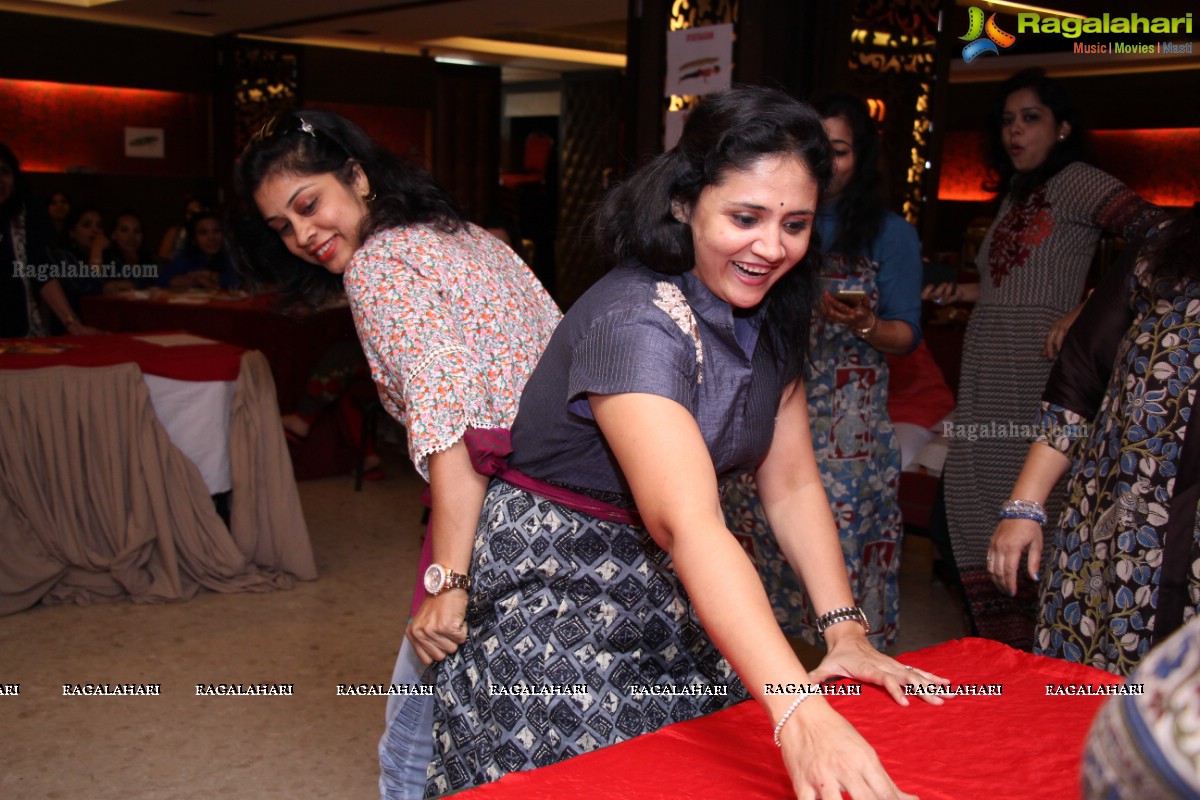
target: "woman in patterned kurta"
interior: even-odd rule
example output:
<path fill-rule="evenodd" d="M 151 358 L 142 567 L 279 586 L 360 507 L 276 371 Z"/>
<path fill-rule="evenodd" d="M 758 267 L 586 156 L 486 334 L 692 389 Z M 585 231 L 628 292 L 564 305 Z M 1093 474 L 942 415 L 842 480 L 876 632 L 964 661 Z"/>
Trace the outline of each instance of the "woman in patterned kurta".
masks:
<path fill-rule="evenodd" d="M 1091 260 L 1102 232 L 1137 240 L 1162 215 L 1110 175 L 1080 161 L 1082 132 L 1072 102 L 1060 85 L 1035 70 L 1018 73 L 1002 87 L 995 120 L 995 164 L 1008 190 L 975 258 L 981 279 L 978 285 L 943 286 L 932 295 L 940 301 L 977 300 L 966 330 L 954 423 L 944 474 L 947 517 L 954 559 L 963 582 L 976 633 L 1028 650 L 1031 644 L 1035 586 L 1022 582 L 1015 597 L 1000 592 L 990 580 L 985 560 L 989 536 L 1023 462 L 1030 437 L 1027 432 L 1038 411 L 1038 399 L 1063 336 L 1077 314 Z M 1061 495 L 1052 493 L 1049 508 L 1053 513 Z"/>
<path fill-rule="evenodd" d="M 446 570 L 466 574 L 471 560 L 471 544 L 488 480 L 475 472 L 464 438 L 469 429 L 509 428 L 515 416 L 520 393 L 561 315 L 527 266 L 495 237 L 461 219 L 451 198 L 423 171 L 399 162 L 349 121 L 328 112 L 286 112 L 270 122 L 248 146 L 238 165 L 239 190 L 258 210 L 244 221 L 241 238 L 259 278 L 312 297 L 330 288 L 330 278 L 342 278 L 363 347 L 386 408 L 406 427 L 412 463 L 430 483 L 432 511 L 427 544 L 434 562 Z M 408 799 L 422 795 L 431 751 L 431 697 L 389 697 L 386 730 L 380 746 L 382 796 Z M 463 643 L 467 592 L 451 586 L 426 599 L 411 622 L 397 661 L 393 684 L 419 684 L 421 665 L 441 660 Z"/>
<path fill-rule="evenodd" d="M 723 522 L 717 480 L 739 471 L 756 470 L 765 508 L 782 546 L 822 613 L 853 604 L 836 533 L 812 452 L 803 390 L 796 379 L 804 359 L 810 305 L 806 255 L 820 184 L 829 176 L 829 145 L 812 110 L 777 91 L 745 88 L 709 96 L 690 113 L 678 146 L 646 165 L 608 196 L 598 215 L 597 240 L 617 266 L 575 304 L 559 326 L 525 391 L 513 432 L 511 467 L 491 484 L 476 536 L 466 645 L 436 667 L 435 757 L 429 788 L 430 797 L 557 761 L 720 708 L 752 692 L 768 711 L 796 790 L 810 796 L 817 784 L 842 785 L 866 797 L 865 782 L 881 797 L 896 792 L 871 750 L 818 695 L 804 701 L 766 689 L 768 682 L 797 686 L 838 674 L 883 684 L 902 702 L 901 684 L 927 685 L 941 679 L 901 665 L 871 649 L 858 617 L 827 616 L 830 653 L 814 673 L 806 673 L 778 628 L 758 576 Z"/>
<path fill-rule="evenodd" d="M 1070 464 L 1067 503 L 1053 537 L 1047 573 L 1042 582 L 1034 651 L 1127 675 L 1148 650 L 1197 613 L 1200 599 L 1200 434 L 1200 211 L 1194 211 L 1148 240 L 1133 270 L 1117 270 L 1099 286 L 1070 333 L 1043 396 L 1042 426 L 1053 433 L 1032 446 L 1013 495 L 1040 501 Z M 997 527 L 991 546 L 992 572 L 1006 589 L 1015 583 L 1021 551 L 1030 547 L 1030 576 L 1040 564 L 1041 531 L 1035 521 L 1007 520 Z"/>
<path fill-rule="evenodd" d="M 804 373 L 809 419 L 822 479 L 837 525 L 854 597 L 866 613 L 872 629 L 870 640 L 880 648 L 894 643 L 898 630 L 902 522 L 897 500 L 901 454 L 887 410 L 888 369 L 884 353 L 908 353 L 920 338 L 920 244 L 913 226 L 884 208 L 879 194 L 878 137 L 865 102 L 852 95 L 834 95 L 816 104 L 834 151 L 835 174 L 814 224 L 824 251 L 818 288 L 822 289 L 821 314 L 813 325 L 809 357 Z M 722 498 L 729 524 L 753 558 L 766 586 L 778 621 L 787 634 L 817 644 L 816 615 L 770 531 L 750 473 L 727 485 Z M 840 304 L 833 296 L 848 289 L 866 293 L 858 306 Z"/>

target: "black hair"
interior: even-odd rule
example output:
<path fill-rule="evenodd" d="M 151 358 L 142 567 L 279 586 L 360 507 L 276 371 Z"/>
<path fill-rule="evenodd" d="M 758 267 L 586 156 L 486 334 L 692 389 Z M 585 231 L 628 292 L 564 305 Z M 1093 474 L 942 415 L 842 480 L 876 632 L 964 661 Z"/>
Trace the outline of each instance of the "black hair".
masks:
<path fill-rule="evenodd" d="M 0 223 L 6 223 L 17 217 L 24 209 L 27 191 L 23 174 L 20 168 L 19 160 L 13 151 L 4 143 L 0 142 L 0 160 L 13 174 L 13 188 L 10 195 L 0 206 Z"/>
<path fill-rule="evenodd" d="M 76 248 L 77 244 L 71 236 L 71 232 L 84 216 L 92 212 L 101 218 L 101 229 L 103 229 L 103 214 L 97 206 L 85 203 L 82 204 L 72 205 L 69 213 L 64 222 L 63 235 L 68 247 L 72 249 Z"/>
<path fill-rule="evenodd" d="M 224 269 L 225 257 L 224 252 L 229 250 L 228 240 L 225 235 L 226 225 L 222 215 L 212 210 L 205 209 L 194 214 L 185 222 L 185 230 L 184 249 L 192 253 L 194 257 L 209 260 L 212 264 L 221 264 L 212 268 L 219 270 Z M 210 219 L 216 220 L 220 224 L 222 233 L 222 251 L 215 254 L 208 254 L 199 248 L 196 233 L 199 223 Z"/>
<path fill-rule="evenodd" d="M 462 217 L 452 197 L 420 166 L 401 160 L 365 133 L 360 127 L 338 114 L 317 110 L 292 110 L 277 114 L 245 147 L 235 168 L 235 183 L 242 206 L 229 228 L 243 276 L 253 285 L 273 284 L 286 295 L 315 305 L 340 288 L 340 278 L 293 255 L 260 216 L 253 195 L 267 178 L 277 175 L 306 175 L 331 174 L 346 186 L 353 186 L 357 167 L 366 175 L 373 196 L 359 232 L 360 242 L 382 229 L 429 223 L 451 234 L 462 226 Z"/>
<path fill-rule="evenodd" d="M 1157 233 L 1147 238 L 1142 247 L 1140 256 L 1149 260 L 1156 291 L 1160 296 L 1173 297 L 1180 281 L 1200 281 L 1200 202 L 1196 204 L 1159 228 Z"/>
<path fill-rule="evenodd" d="M 853 139 L 854 173 L 844 187 L 838 200 L 836 225 L 832 241 L 823 243 L 825 250 L 851 256 L 866 255 L 881 230 L 885 214 L 885 207 L 880 191 L 881 182 L 879 137 L 876 126 L 865 101 L 856 95 L 845 93 L 834 93 L 819 99 L 813 104 L 821 119 L 842 118 L 847 123 Z"/>
<path fill-rule="evenodd" d="M 1073 98 L 1061 83 L 1047 76 L 1042 68 L 1030 68 L 1016 73 L 1003 83 L 991 107 L 988 128 L 988 148 L 986 156 L 990 175 L 983 188 L 992 192 L 1010 191 L 1018 202 L 1024 200 L 1065 167 L 1074 162 L 1086 160 L 1088 147 L 1087 131 Z M 1010 94 L 1023 89 L 1031 89 L 1051 112 L 1056 126 L 1066 122 L 1070 128 L 1064 139 L 1055 142 L 1045 161 L 1034 169 L 1024 173 L 1017 172 L 1005 147 L 1002 135 L 1004 107 Z"/>
<path fill-rule="evenodd" d="M 595 234 L 601 253 L 612 265 L 634 259 L 663 274 L 679 275 L 695 267 L 692 229 L 673 215 L 672 203 L 694 206 L 704 188 L 722 182 L 731 171 L 747 170 L 763 158 L 784 154 L 797 157 L 824 191 L 832 173 L 831 149 L 818 115 L 811 107 L 776 89 L 741 86 L 705 97 L 689 114 L 679 142 L 673 149 L 653 158 L 606 194 L 595 216 Z M 806 357 L 815 292 L 814 277 L 819 257 L 815 231 L 805 257 L 771 288 L 764 327 L 765 340 L 791 380 L 800 374 Z"/>
<path fill-rule="evenodd" d="M 110 240 L 115 232 L 120 219 L 124 217 L 131 217 L 137 220 L 138 224 L 144 226 L 144 222 L 140 214 L 131 208 L 125 208 L 113 216 L 111 221 L 107 228 L 107 235 Z"/>

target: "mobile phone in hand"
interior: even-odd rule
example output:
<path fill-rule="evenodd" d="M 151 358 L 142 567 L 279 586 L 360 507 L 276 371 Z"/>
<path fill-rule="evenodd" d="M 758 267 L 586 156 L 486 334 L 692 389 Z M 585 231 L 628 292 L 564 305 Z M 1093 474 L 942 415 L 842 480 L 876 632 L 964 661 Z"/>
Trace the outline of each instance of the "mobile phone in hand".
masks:
<path fill-rule="evenodd" d="M 852 307 L 856 307 L 865 301 L 867 293 L 863 290 L 842 290 L 834 293 L 834 299 L 843 304 Z"/>

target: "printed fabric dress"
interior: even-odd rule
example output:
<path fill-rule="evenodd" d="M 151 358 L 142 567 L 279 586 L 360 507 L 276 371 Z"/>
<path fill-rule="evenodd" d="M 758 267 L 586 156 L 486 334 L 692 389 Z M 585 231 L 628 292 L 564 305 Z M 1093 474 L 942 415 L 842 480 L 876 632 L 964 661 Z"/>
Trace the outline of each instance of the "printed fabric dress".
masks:
<path fill-rule="evenodd" d="M 1135 798 L 1139 800 L 1173 800 L 1200 797 L 1200 709 L 1195 702 L 1200 693 L 1200 620 L 1195 619 L 1150 652 L 1128 679 L 1129 694 L 1118 695 L 1105 702 L 1092 725 L 1084 752 L 1080 796 L 1086 800 L 1109 800 L 1113 798 Z M 1143 691 L 1134 694 L 1134 685 L 1140 685 Z"/>
<path fill-rule="evenodd" d="M 435 750 L 426 797 L 433 797 L 497 779 L 508 772 L 543 766 L 732 705 L 749 695 L 705 632 L 668 556 L 639 524 L 583 512 L 496 479 L 489 488 L 474 547 L 465 645 L 436 667 Z M 783 387 L 777 363 L 756 340 L 761 317 L 736 317 L 692 275 L 665 276 L 636 264 L 611 271 L 577 301 L 558 328 L 526 389 L 514 428 L 511 466 L 530 476 L 627 509 L 632 502 L 629 488 L 590 413 L 587 394 L 653 393 L 676 401 L 694 415 L 719 475 L 754 467 L 768 450 Z"/>
<path fill-rule="evenodd" d="M 1102 231 L 1137 241 L 1162 215 L 1159 209 L 1141 199 L 1116 179 L 1091 166 L 1077 162 L 1067 166 L 1019 204 L 1006 196 L 979 249 L 980 299 L 971 314 L 965 336 L 953 432 L 944 469 L 947 517 L 953 554 L 963 582 L 976 633 L 1028 651 L 1032 644 L 1037 591 L 1030 581 L 1019 581 L 1018 596 L 1012 599 L 995 587 L 986 568 L 986 553 L 1001 505 L 1007 500 L 1027 454 L 1032 426 L 1039 417 L 1039 398 L 1053 363 L 1041 354 L 1052 323 L 1080 303 L 1087 274 Z M 1061 508 L 1061 488 L 1053 494 L 1046 508 L 1052 520 Z"/>
<path fill-rule="evenodd" d="M 809 357 L 804 376 L 813 445 L 822 479 L 838 529 L 853 596 L 866 613 L 872 630 L 868 638 L 877 649 L 893 644 L 899 631 L 899 575 L 903 528 L 898 502 L 900 450 L 887 409 L 888 368 L 885 355 L 854 335 L 846 326 L 833 324 L 814 314 Z M 921 271 L 919 243 L 912 226 L 891 214 L 870 259 L 824 253 L 817 291 L 865 290 L 868 304 L 884 319 L 902 319 L 911 324 L 919 340 L 919 283 Z M 776 543 L 758 496 L 753 474 L 743 474 L 724 486 L 722 503 L 729 526 L 756 564 L 784 634 L 815 644 L 822 642 L 814 624 L 821 610 L 813 609 L 802 583 Z M 818 216 L 818 230 L 824 238 L 832 235 L 832 220 Z M 882 297 L 877 274 L 888 269 L 887 297 Z"/>
<path fill-rule="evenodd" d="M 1200 298 L 1200 283 L 1187 280 L 1156 294 L 1144 260 L 1132 272 L 1120 271 L 1100 285 L 1070 334 L 1043 397 L 1043 426 L 1057 434 L 1040 440 L 1073 458 L 1065 508 L 1054 533 L 1048 568 L 1042 583 L 1034 652 L 1086 664 L 1118 674 L 1128 674 L 1151 648 L 1196 615 L 1200 602 Z"/>

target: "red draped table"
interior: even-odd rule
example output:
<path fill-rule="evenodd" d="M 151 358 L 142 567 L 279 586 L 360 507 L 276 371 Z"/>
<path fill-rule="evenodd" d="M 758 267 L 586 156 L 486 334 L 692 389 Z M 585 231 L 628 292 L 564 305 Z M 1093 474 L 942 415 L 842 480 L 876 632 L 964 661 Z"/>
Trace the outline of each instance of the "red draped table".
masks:
<path fill-rule="evenodd" d="M 305 313 L 282 313 L 277 310 L 278 298 L 266 295 L 236 298 L 200 292 L 183 293 L 162 291 L 92 296 L 82 298 L 83 319 L 90 325 L 110 332 L 140 332 L 170 330 L 186 330 L 198 335 L 262 352 L 270 365 L 281 412 L 292 412 L 303 391 L 309 372 L 332 343 L 348 339 L 357 340 L 350 309 L 346 305 Z"/>
<path fill-rule="evenodd" d="M 900 656 L 898 660 L 949 678 L 957 685 L 1000 686 L 1000 695 L 956 696 L 940 707 L 913 698 L 909 708 L 899 706 L 881 690 L 864 685 L 861 696 L 830 696 L 830 702 L 870 742 L 900 789 L 926 800 L 1027 800 L 1034 798 L 1065 800 L 1079 796 L 1080 761 L 1089 726 L 1105 697 L 1048 694 L 1048 685 L 1068 692 L 1079 686 L 1101 687 L 1121 680 L 1097 669 L 1021 652 L 991 640 L 961 639 Z M 588 798 L 592 800 L 711 799 L 770 800 L 793 797 L 787 774 L 772 740 L 772 725 L 756 702 L 748 701 L 710 716 L 670 726 L 644 736 L 533 771 L 511 774 L 496 782 L 455 796 L 469 800 L 531 800 L 535 798 Z"/>
<path fill-rule="evenodd" d="M 89 325 L 112 332 L 140 332 L 183 329 L 202 336 L 262 352 L 269 364 L 281 413 L 294 412 L 304 392 L 311 371 L 332 344 L 358 340 L 349 306 L 343 305 L 312 311 L 295 310 L 285 314 L 278 310 L 279 298 L 273 295 L 235 296 L 221 292 L 146 290 L 138 292 L 84 297 L 82 303 L 83 318 Z M 358 442 L 338 416 L 335 405 L 318 417 L 307 440 L 289 447 L 296 477 L 302 479 L 349 473 L 357 461 Z"/>
<path fill-rule="evenodd" d="M 281 428 L 270 370 L 261 353 L 184 334 L 138 337 L 123 335 L 0 341 L 0 560 L 0 615 L 20 610 L 39 602 L 87 602 L 125 597 L 145 603 L 185 599 L 202 587 L 218 591 L 259 591 L 290 586 L 293 578 L 314 579 L 317 573 Z M 170 438 L 146 384 L 150 379 L 167 379 L 184 387 L 176 396 L 189 397 L 187 386 L 218 386 L 227 410 L 208 436 L 222 439 L 232 493 L 229 526 L 218 516 L 201 470 Z M 206 410 L 182 403 L 174 413 L 199 415 Z"/>

